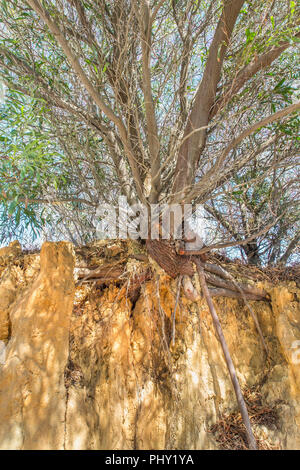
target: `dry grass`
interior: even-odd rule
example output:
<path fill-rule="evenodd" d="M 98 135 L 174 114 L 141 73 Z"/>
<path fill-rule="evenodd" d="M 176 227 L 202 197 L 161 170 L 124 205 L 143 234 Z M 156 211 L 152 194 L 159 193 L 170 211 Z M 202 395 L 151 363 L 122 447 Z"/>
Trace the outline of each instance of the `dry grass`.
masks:
<path fill-rule="evenodd" d="M 218 422 L 210 428 L 209 432 L 213 434 L 221 450 L 247 450 L 248 448 L 245 429 L 239 412 L 234 412 L 232 413 L 222 415 Z M 252 426 L 255 434 L 255 425 L 263 425 L 268 428 L 272 428 L 277 427 L 278 421 L 278 416 L 275 407 L 266 406 L 263 402 L 258 387 L 253 387 L 244 390 L 243 394 L 246 402 Z M 277 450 L 278 448 L 265 440 L 257 439 L 257 442 L 259 450 Z"/>
<path fill-rule="evenodd" d="M 251 279 L 255 281 L 268 281 L 272 283 L 277 283 L 281 281 L 295 281 L 300 283 L 300 263 L 294 263 L 293 265 L 285 266 L 272 266 L 262 267 L 246 264 L 238 259 L 232 260 L 216 253 L 209 255 L 209 262 L 223 265 L 227 271 L 229 270 L 234 275 L 238 274 L 239 276 Z"/>

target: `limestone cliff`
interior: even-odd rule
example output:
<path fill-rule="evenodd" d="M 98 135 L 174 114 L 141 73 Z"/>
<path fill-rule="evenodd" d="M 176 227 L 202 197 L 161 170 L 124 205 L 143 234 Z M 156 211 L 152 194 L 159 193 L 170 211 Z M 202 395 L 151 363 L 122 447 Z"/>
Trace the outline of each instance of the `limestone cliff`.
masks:
<path fill-rule="evenodd" d="M 176 310 L 176 334 L 172 342 L 172 315 L 174 311 L 178 284 L 152 264 L 155 276 L 147 277 L 138 289 L 134 288 L 134 276 L 148 261 L 130 257 L 130 250 L 125 253 L 127 282 L 76 282 L 76 266 L 82 265 L 87 253 L 75 253 L 72 245 L 67 243 L 45 243 L 40 253 L 22 253 L 19 243 L 15 242 L 0 252 L 0 339 L 6 343 L 6 358 L 0 369 L 0 449 L 217 449 L 223 446 L 218 423 L 235 415 L 237 405 L 220 346 L 216 338 L 210 315 L 203 299 L 192 301 L 181 293 Z M 295 281 L 275 283 L 266 280 L 263 284 L 270 297 L 270 301 L 250 301 L 251 305 L 258 317 L 269 351 L 267 358 L 249 311 L 241 300 L 220 297 L 214 300 L 241 384 L 246 394 L 259 393 L 261 418 L 265 410 L 273 419 L 266 419 L 253 419 L 254 432 L 263 448 L 300 449 L 300 353 L 300 290 Z M 105 253 L 112 258 L 122 256 L 122 247 L 105 245 Z M 101 259 L 96 250 L 95 257 L 101 265 Z M 110 269 L 119 269 L 116 262 Z"/>

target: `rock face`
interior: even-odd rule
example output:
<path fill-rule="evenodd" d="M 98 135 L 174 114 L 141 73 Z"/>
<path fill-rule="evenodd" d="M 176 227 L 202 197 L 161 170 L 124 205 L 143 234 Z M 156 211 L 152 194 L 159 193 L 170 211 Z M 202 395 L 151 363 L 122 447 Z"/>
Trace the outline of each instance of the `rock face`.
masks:
<path fill-rule="evenodd" d="M 208 309 L 203 299 L 194 301 L 181 294 L 176 311 L 176 334 L 172 339 L 172 316 L 176 303 L 177 281 L 161 273 L 143 284 L 137 299 L 130 301 L 127 297 L 128 286 L 87 284 L 75 288 L 73 272 L 75 260 L 72 244 L 62 243 L 44 243 L 40 256 L 40 271 L 37 267 L 40 255 L 26 255 L 19 259 L 20 251 L 13 253 L 6 249 L 6 259 L 0 267 L 0 339 L 7 343 L 5 363 L 0 368 L 0 449 L 218 449 L 219 445 L 215 435 L 209 431 L 222 415 L 236 411 L 236 402 L 219 343 L 216 337 Z M 300 290 L 294 281 L 275 286 L 266 286 L 272 302 L 250 302 L 257 315 L 269 349 L 270 356 L 266 357 L 250 313 L 240 300 L 219 298 L 215 302 L 241 385 L 245 388 L 259 387 L 264 406 L 273 408 L 278 419 L 270 425 L 254 423 L 254 431 L 260 442 L 267 442 L 271 448 L 300 449 Z"/>
<path fill-rule="evenodd" d="M 18 241 L 10 243 L 9 247 L 5 247 L 0 249 L 0 269 L 4 267 L 4 271 L 2 274 L 0 282 L 0 340 L 6 342 L 7 339 L 10 333 L 9 309 L 15 298 L 16 292 L 16 281 L 13 270 L 8 266 L 10 261 L 15 260 L 21 253 L 21 247 Z"/>
<path fill-rule="evenodd" d="M 65 436 L 66 389 L 64 382 L 64 371 L 68 360 L 70 320 L 73 306 L 74 290 L 74 282 L 73 278 L 74 260 L 71 246 L 65 243 L 57 244 L 45 243 L 41 252 L 41 271 L 33 283 L 13 305 L 10 311 L 11 334 L 6 353 L 6 360 L 0 373 L 0 449 L 63 449 Z"/>

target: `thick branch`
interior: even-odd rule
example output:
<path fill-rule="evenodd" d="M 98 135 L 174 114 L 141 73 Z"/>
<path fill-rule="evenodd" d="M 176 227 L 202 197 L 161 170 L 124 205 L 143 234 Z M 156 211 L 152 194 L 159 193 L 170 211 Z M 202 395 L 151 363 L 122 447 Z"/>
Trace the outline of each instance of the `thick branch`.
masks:
<path fill-rule="evenodd" d="M 151 51 L 151 24 L 150 9 L 147 1 L 143 0 L 139 9 L 136 5 L 139 24 L 141 34 L 142 56 L 142 65 L 143 77 L 142 84 L 144 97 L 147 128 L 147 135 L 148 139 L 151 163 L 151 182 L 150 203 L 156 203 L 157 201 L 160 189 L 160 167 L 159 152 L 160 146 L 152 92 L 151 73 L 150 67 Z"/>
<path fill-rule="evenodd" d="M 285 252 L 281 257 L 279 261 L 279 264 L 285 264 L 295 248 L 298 246 L 300 239 L 300 233 L 298 233 L 293 239 L 288 246 Z"/>
<path fill-rule="evenodd" d="M 91 97 L 102 112 L 115 124 L 119 131 L 121 139 L 125 148 L 132 171 L 135 182 L 138 195 L 143 202 L 144 198 L 142 188 L 142 183 L 139 170 L 129 142 L 126 130 L 121 118 L 115 115 L 111 108 L 105 104 L 105 103 L 86 75 L 78 60 L 68 43 L 68 42 L 59 28 L 51 18 L 50 14 L 42 7 L 38 0 L 28 0 L 28 3 L 37 14 L 42 18 L 44 22 L 55 37 L 65 54 L 72 67 L 83 85 Z"/>
<path fill-rule="evenodd" d="M 235 23 L 245 0 L 225 0 L 223 11 L 215 32 L 213 40 L 210 47 L 207 61 L 202 80 L 196 94 L 192 110 L 188 119 L 187 125 L 185 130 L 184 137 L 189 134 L 195 129 L 201 128 L 207 126 L 211 109 L 214 103 L 218 83 L 220 79 L 225 54 L 228 47 Z M 176 166 L 176 176 L 173 187 L 173 193 L 177 194 L 184 188 L 191 184 L 199 156 L 205 144 L 206 136 L 206 129 L 201 129 L 200 131 L 193 134 L 184 143 L 180 148 Z"/>
<path fill-rule="evenodd" d="M 280 45 L 269 50 L 263 54 L 259 56 L 255 56 L 252 62 L 239 71 L 233 81 L 230 85 L 226 87 L 222 94 L 217 100 L 212 109 L 210 115 L 210 120 L 217 114 L 219 110 L 223 108 L 231 99 L 255 74 L 261 70 L 270 66 L 281 54 L 283 52 L 293 44 L 291 42 L 283 41 Z M 300 32 L 295 37 L 300 37 Z"/>
<path fill-rule="evenodd" d="M 243 131 L 240 135 L 232 140 L 220 156 L 212 167 L 197 184 L 194 185 L 192 190 L 186 195 L 185 201 L 188 202 L 199 196 L 199 193 L 204 186 L 204 182 L 214 180 L 215 187 L 220 186 L 230 175 L 230 173 L 226 175 L 226 170 L 224 170 L 225 176 L 223 173 L 219 181 L 216 181 L 216 175 L 220 174 L 220 169 L 224 163 L 228 154 L 242 142 L 242 140 L 249 136 L 261 128 L 271 123 L 297 111 L 300 107 L 300 101 L 299 101 L 257 122 Z M 239 162 L 234 169 L 235 173 L 246 164 L 249 159 Z"/>
<path fill-rule="evenodd" d="M 237 377 L 235 368 L 224 336 L 220 322 L 209 292 L 205 279 L 204 271 L 199 260 L 196 260 L 197 271 L 198 271 L 201 287 L 212 317 L 214 326 L 221 344 L 224 356 L 234 389 L 242 417 L 246 430 L 246 434 L 249 448 L 253 450 L 257 449 L 256 441 L 252 431 L 251 425 L 247 409 L 242 393 Z"/>

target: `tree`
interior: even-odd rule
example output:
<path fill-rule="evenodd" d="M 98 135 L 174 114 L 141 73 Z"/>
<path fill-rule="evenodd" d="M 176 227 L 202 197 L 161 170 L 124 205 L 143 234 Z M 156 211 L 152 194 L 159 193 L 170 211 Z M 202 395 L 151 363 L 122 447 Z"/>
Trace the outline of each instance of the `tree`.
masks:
<path fill-rule="evenodd" d="M 80 196 L 84 190 L 90 198 L 95 195 L 94 184 L 105 201 L 105 189 L 103 185 L 103 167 L 97 147 L 100 138 L 95 139 L 92 132 L 76 125 L 74 129 L 70 121 L 64 122 L 62 127 L 58 128 L 48 109 L 41 103 L 19 92 L 8 90 L 5 103 L 0 108 L 0 123 L 2 150 L 0 162 L 0 180 L 2 203 L 2 209 L 0 243 L 13 237 L 24 239 L 25 233 L 29 230 L 33 239 L 43 227 L 49 238 L 53 226 L 56 237 L 68 238 L 75 243 L 86 243 L 94 228 L 91 224 L 88 208 L 94 209 L 94 204 Z M 90 170 L 92 171 L 93 181 L 91 186 Z M 113 190 L 113 185 L 110 180 L 110 189 Z M 92 157 L 93 164 L 89 166 Z"/>
<path fill-rule="evenodd" d="M 0 177 L 3 220 L 9 218 L 11 227 L 30 224 L 33 230 L 51 222 L 74 241 L 85 242 L 96 234 L 91 220 L 100 202 L 115 203 L 119 194 L 125 195 L 131 205 L 138 200 L 146 204 L 164 202 L 214 204 L 215 210 L 218 199 L 236 202 L 236 177 L 248 170 L 247 185 L 251 188 L 254 172 L 250 168 L 281 139 L 290 142 L 296 155 L 295 134 L 300 123 L 294 113 L 300 108 L 296 95 L 291 92 L 297 69 L 296 45 L 299 41 L 299 19 L 294 2 L 245 2 L 232 0 L 215 2 L 185 0 L 150 2 L 145 1 L 85 2 L 67 0 L 63 1 L 2 2 L 1 13 L 0 65 L 2 78 L 8 89 L 6 103 L 2 110 L 2 138 L 3 146 Z M 237 225 L 234 232 L 227 231 L 229 242 L 241 242 Z M 269 175 L 277 164 L 275 160 L 268 164 Z M 245 245 L 244 252 L 254 247 L 254 242 Z M 250 235 L 255 238 L 253 223 Z M 274 215 L 273 225 L 278 222 Z"/>
<path fill-rule="evenodd" d="M 253 160 L 254 155 L 272 134 L 271 122 L 286 122 L 299 107 L 298 101 L 275 110 L 272 104 L 256 94 L 272 68 L 272 64 L 276 61 L 275 80 L 284 71 L 286 62 L 282 57 L 286 56 L 299 40 L 298 23 L 294 2 L 268 2 L 263 5 L 259 2 L 227 1 L 223 2 L 179 1 L 141 2 L 120 0 L 113 2 L 43 1 L 24 2 L 3 2 L 0 59 L 3 80 L 9 89 L 20 92 L 38 100 L 37 113 L 45 115 L 45 108 L 49 110 L 49 118 L 55 121 L 56 132 L 64 134 L 56 139 L 66 142 L 70 135 L 65 136 L 66 129 L 78 136 L 83 129 L 95 136 L 98 152 L 109 156 L 109 165 L 121 191 L 130 200 L 155 203 L 163 198 L 178 202 L 205 202 L 237 171 Z M 256 131 L 255 147 L 236 165 L 236 157 Z M 87 203 L 97 203 L 90 194 Z M 90 170 L 97 165 L 92 161 Z"/>
<path fill-rule="evenodd" d="M 252 171 L 252 165 L 263 162 L 266 154 L 272 152 L 272 145 L 285 137 L 287 127 L 293 128 L 300 102 L 296 100 L 274 102 L 275 90 L 287 68 L 296 64 L 295 48 L 299 40 L 299 19 L 295 1 L 189 0 L 122 0 L 108 1 L 50 0 L 6 1 L 1 2 L 0 65 L 2 79 L 11 94 L 19 93 L 29 98 L 24 107 L 33 105 L 37 117 L 43 118 L 37 131 L 35 122 L 30 127 L 30 140 L 23 142 L 21 152 L 4 136 L 4 143 L 11 158 L 2 152 L 2 176 L 5 186 L 1 196 L 10 216 L 19 211 L 28 216 L 29 204 L 35 213 L 40 204 L 71 204 L 71 208 L 99 206 L 105 199 L 112 203 L 119 194 L 125 195 L 130 204 L 139 201 L 146 205 L 164 202 L 212 204 L 212 213 L 217 217 L 221 195 L 235 204 L 250 204 L 258 189 L 252 184 L 260 170 Z M 147 248 L 150 255 L 173 277 L 193 273 L 192 260 L 176 250 L 172 243 L 147 239 Z M 262 234 L 251 231 L 251 236 L 241 239 L 234 230 L 229 239 L 201 249 L 197 255 L 213 248 L 247 245 Z M 200 260 L 196 258 L 203 289 L 211 306 Z M 276 158 L 272 156 L 267 177 L 278 170 Z M 245 300 L 246 291 L 230 283 L 230 289 L 240 292 Z M 248 443 L 255 448 L 254 438 L 248 428 Z M 228 277 L 223 271 L 223 280 L 216 283 L 228 286 Z M 276 213 L 265 231 L 278 222 Z M 236 197 L 241 178 L 243 187 L 241 197 Z M 34 181 L 33 172 L 44 177 Z M 237 378 L 228 361 L 232 376 Z M 239 399 L 244 415 L 245 405 Z M 253 227 L 259 228 L 256 220 Z"/>

